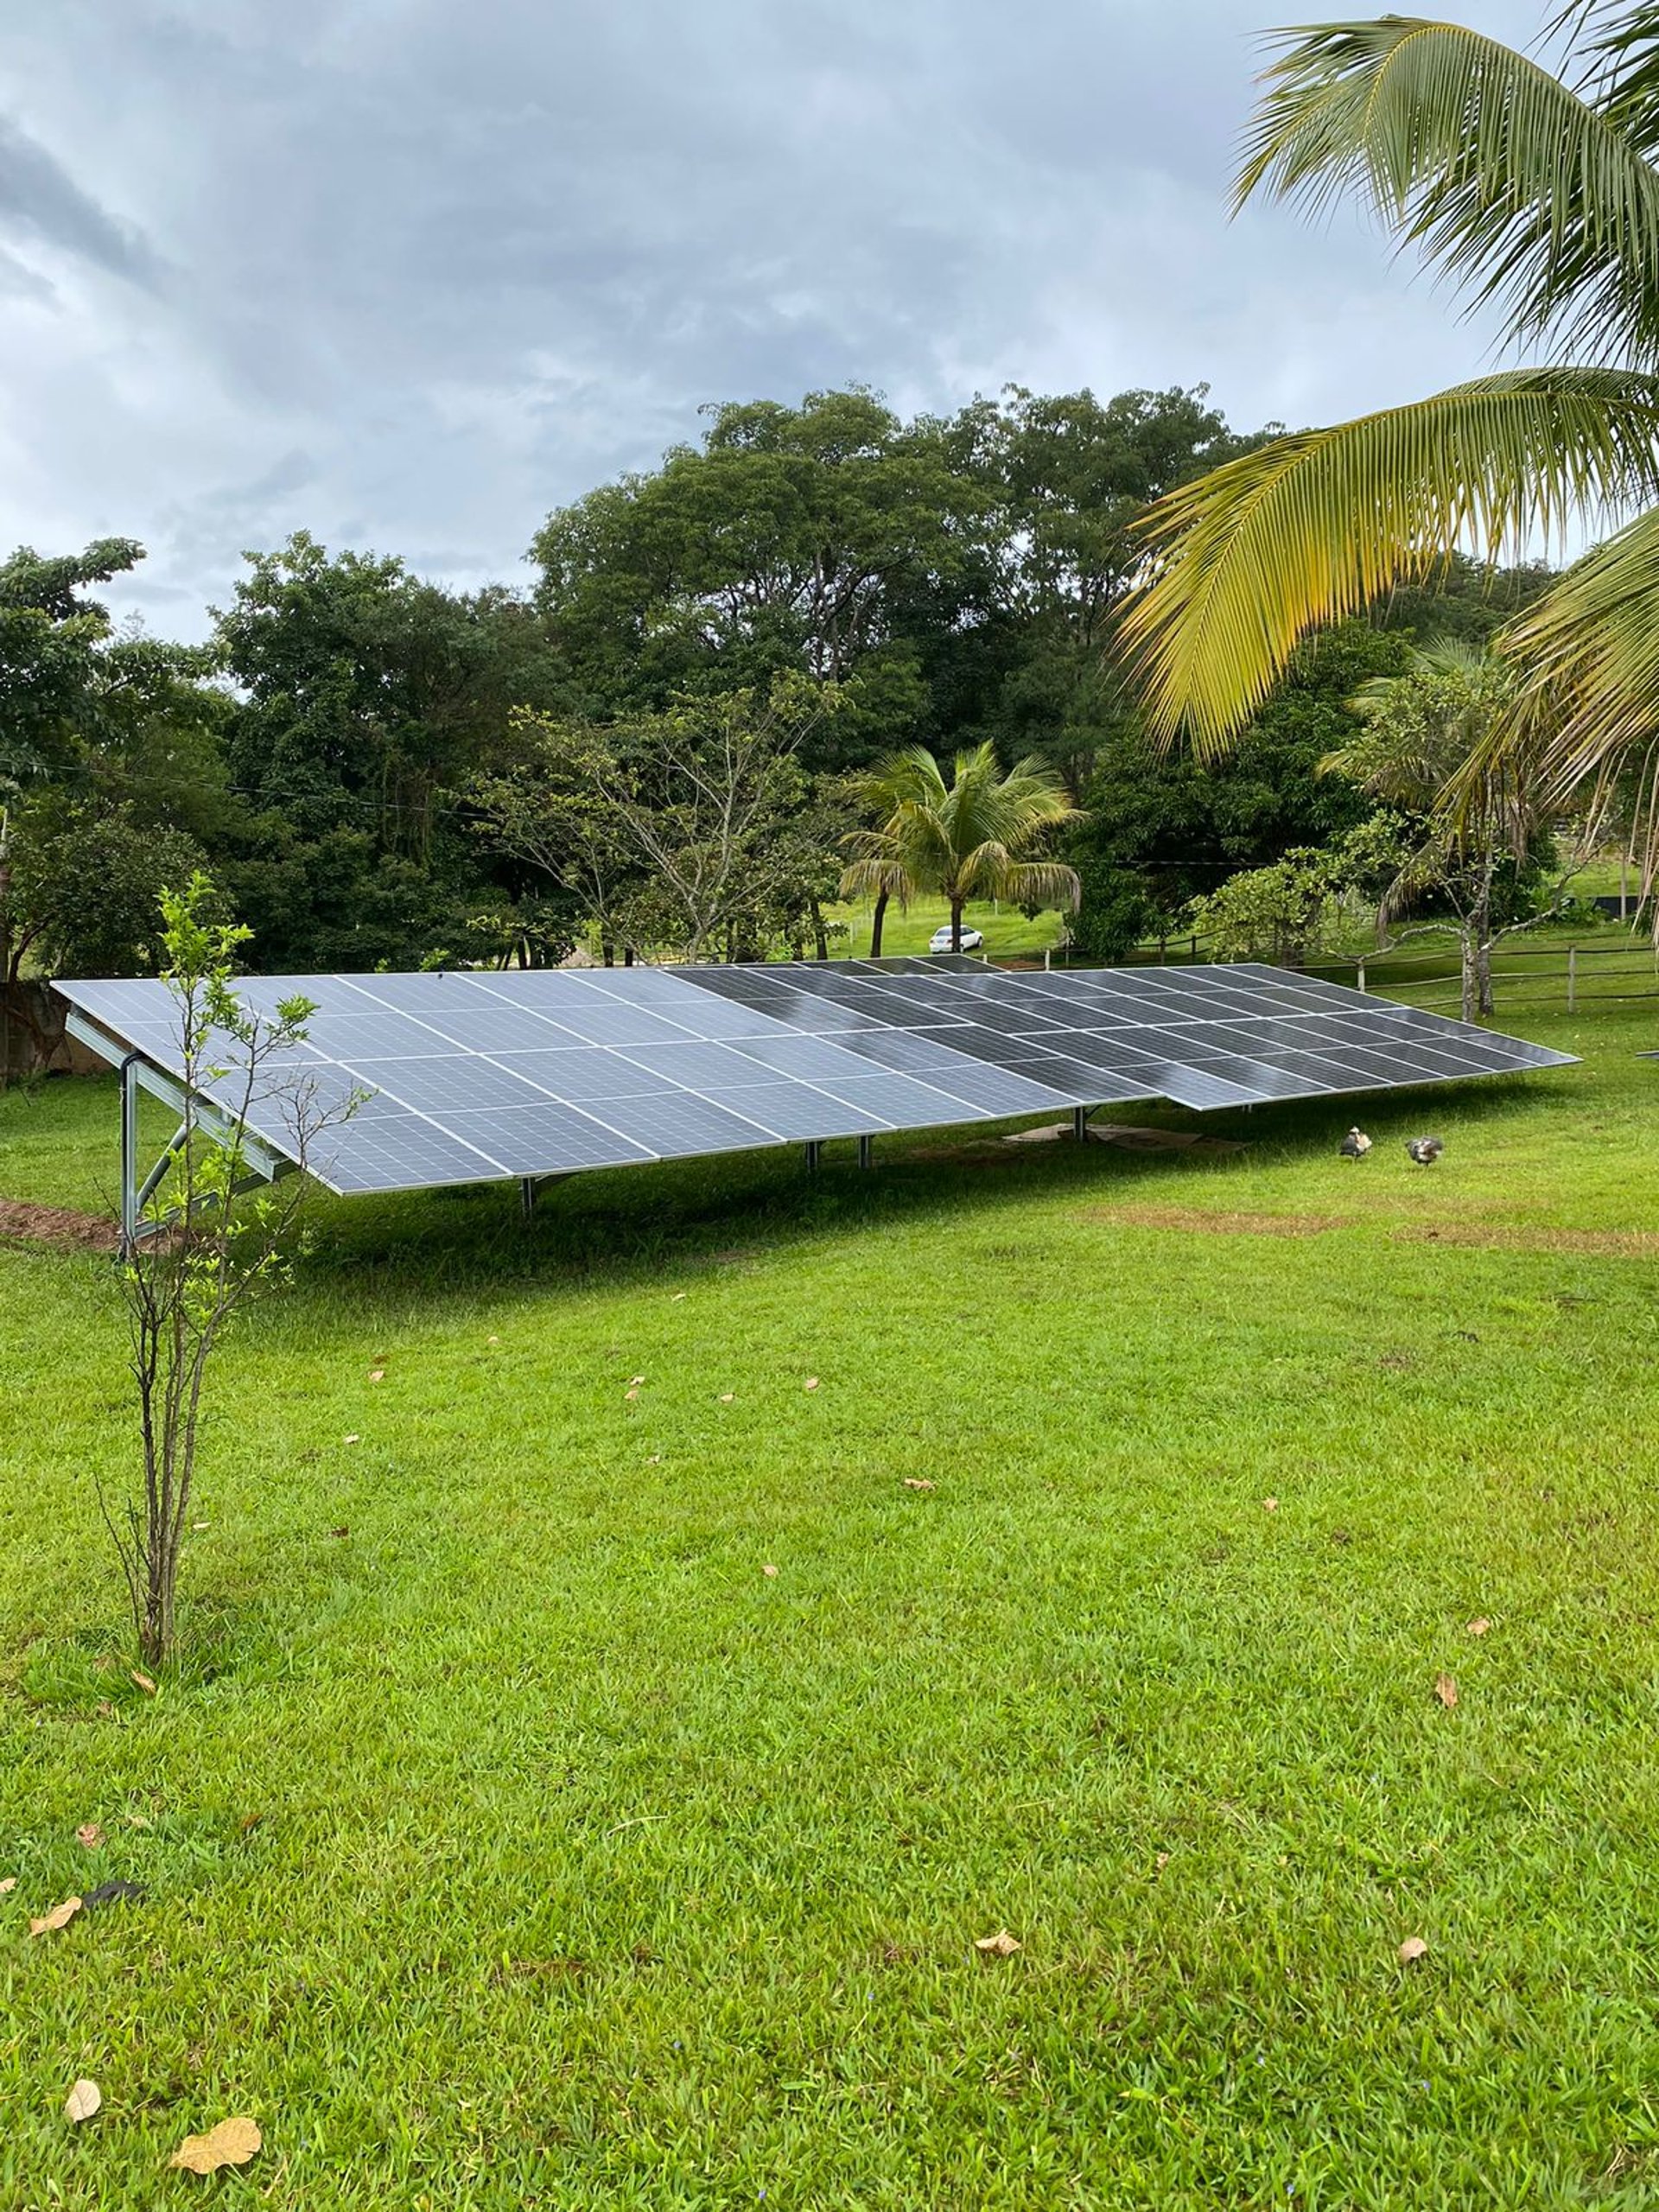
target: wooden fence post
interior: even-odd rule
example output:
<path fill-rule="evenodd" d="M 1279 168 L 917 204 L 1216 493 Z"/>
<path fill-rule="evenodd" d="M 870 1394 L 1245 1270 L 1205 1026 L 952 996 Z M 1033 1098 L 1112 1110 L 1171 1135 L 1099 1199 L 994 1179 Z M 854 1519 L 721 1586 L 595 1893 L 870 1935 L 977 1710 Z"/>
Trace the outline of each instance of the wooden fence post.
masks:
<path fill-rule="evenodd" d="M 1576 1011 L 1576 963 L 1577 946 L 1570 946 L 1567 954 L 1567 1008 L 1569 1013 Z"/>
<path fill-rule="evenodd" d="M 1366 971 L 1366 960 L 1363 955 L 1357 958 L 1357 988 L 1362 995 L 1367 992 Z"/>

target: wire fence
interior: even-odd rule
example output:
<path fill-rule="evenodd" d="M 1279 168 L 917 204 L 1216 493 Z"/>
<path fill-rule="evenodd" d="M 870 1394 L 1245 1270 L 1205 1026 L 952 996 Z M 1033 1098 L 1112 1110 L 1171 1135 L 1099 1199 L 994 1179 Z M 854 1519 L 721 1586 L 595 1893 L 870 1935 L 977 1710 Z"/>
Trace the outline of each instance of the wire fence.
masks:
<path fill-rule="evenodd" d="M 1605 940 L 1560 942 L 1559 929 L 1549 944 L 1529 944 L 1523 937 L 1499 940 L 1491 950 L 1491 968 L 1494 1012 L 1577 1011 L 1589 1007 L 1659 1000 L 1659 953 L 1644 924 L 1635 930 L 1611 926 Z M 1332 982 L 1437 1011 L 1460 1011 L 1461 982 L 1456 941 L 1447 936 L 1423 940 L 1421 945 L 1323 957 L 1305 962 L 1305 972 Z M 1136 964 L 1208 964 L 1212 958 L 1205 935 L 1186 933 L 1147 941 L 1132 956 Z M 1094 964 L 1058 951 L 1042 962 L 1046 966 Z M 1034 964 L 1029 956 L 1015 956 L 1012 965 Z"/>
<path fill-rule="evenodd" d="M 1659 1000 L 1659 956 L 1646 932 L 1637 938 L 1621 932 L 1616 941 L 1537 945 L 1500 940 L 1491 953 L 1493 1011 L 1578 1011 L 1595 1006 Z M 1443 950 L 1402 950 L 1309 963 L 1308 972 L 1437 1011 L 1460 1007 L 1461 985 L 1458 963 Z"/>

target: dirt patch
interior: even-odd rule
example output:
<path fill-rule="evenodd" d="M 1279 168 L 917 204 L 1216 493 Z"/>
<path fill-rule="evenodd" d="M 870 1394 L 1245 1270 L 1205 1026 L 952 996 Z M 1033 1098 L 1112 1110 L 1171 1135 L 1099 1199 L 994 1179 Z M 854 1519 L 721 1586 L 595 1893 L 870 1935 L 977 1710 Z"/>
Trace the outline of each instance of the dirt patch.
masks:
<path fill-rule="evenodd" d="M 1081 1217 L 1107 1225 L 1165 1230 L 1210 1235 L 1310 1237 L 1338 1230 L 1373 1225 L 1387 1227 L 1391 1242 L 1441 1244 L 1465 1249 L 1610 1256 L 1659 1257 L 1659 1232 L 1559 1229 L 1451 1222 L 1429 1225 L 1374 1224 L 1363 1216 L 1280 1215 L 1163 1206 L 1140 1205 L 1084 1209 Z"/>
<path fill-rule="evenodd" d="M 1659 1256 L 1659 1233 L 1649 1231 L 1595 1230 L 1544 1227 L 1510 1227 L 1448 1222 L 1433 1226 L 1407 1226 L 1390 1232 L 1396 1241 L 1443 1243 L 1465 1248 L 1544 1253 L 1555 1252 L 1611 1256 Z"/>
<path fill-rule="evenodd" d="M 1312 1236 L 1356 1225 L 1354 1217 L 1316 1215 L 1287 1216 L 1147 1205 L 1088 1209 L 1083 1217 L 1109 1224 L 1170 1230 L 1215 1235 L 1248 1235 L 1287 1237 Z"/>
<path fill-rule="evenodd" d="M 118 1242 L 117 1224 L 105 1217 L 16 1200 L 0 1198 L 0 1240 L 18 1241 L 66 1249 L 100 1251 L 114 1251 Z"/>

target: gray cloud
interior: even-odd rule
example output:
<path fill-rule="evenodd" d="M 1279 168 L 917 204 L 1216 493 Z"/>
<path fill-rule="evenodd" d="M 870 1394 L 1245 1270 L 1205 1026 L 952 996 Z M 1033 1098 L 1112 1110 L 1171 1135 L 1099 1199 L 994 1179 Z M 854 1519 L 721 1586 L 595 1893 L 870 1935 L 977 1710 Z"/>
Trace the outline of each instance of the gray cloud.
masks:
<path fill-rule="evenodd" d="M 1313 232 L 1278 210 L 1224 219 L 1234 144 L 1248 112 L 1260 0 L 1035 0 L 1014 18 L 990 0 L 62 0 L 0 30 L 0 106 L 28 115 L 29 137 L 0 139 L 0 229 L 16 251 L 0 268 L 0 437 L 12 537 L 63 545 L 115 530 L 143 537 L 152 553 L 133 595 L 159 627 L 200 630 L 205 602 L 226 600 L 240 551 L 297 528 L 391 551 L 463 583 L 511 575 L 546 509 L 696 433 L 701 403 L 861 379 L 907 407 L 948 408 L 1010 378 L 1047 388 L 1207 382 L 1236 423 L 1323 418 L 1402 398 L 1474 370 L 1491 344 L 1354 222 Z M 1465 13 L 1511 40 L 1535 33 L 1546 0 L 1483 0 Z"/>
<path fill-rule="evenodd" d="M 70 173 L 13 118 L 0 112 L 0 227 L 27 240 L 41 242 L 82 258 L 114 275 L 148 285 L 157 274 L 153 257 L 139 233 L 117 219 L 77 185 Z"/>

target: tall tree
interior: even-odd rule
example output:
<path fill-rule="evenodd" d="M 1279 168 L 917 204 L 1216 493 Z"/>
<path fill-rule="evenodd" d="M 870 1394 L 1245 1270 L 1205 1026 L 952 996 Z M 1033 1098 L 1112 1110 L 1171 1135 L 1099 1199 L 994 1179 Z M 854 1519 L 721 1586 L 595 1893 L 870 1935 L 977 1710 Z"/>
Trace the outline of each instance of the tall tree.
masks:
<path fill-rule="evenodd" d="M 1430 916 L 1407 933 L 1449 929 L 1460 950 L 1462 1016 L 1467 1022 L 1492 1011 L 1491 951 L 1498 938 L 1539 918 L 1543 864 L 1554 855 L 1536 779 L 1513 749 L 1495 748 L 1491 740 L 1512 706 L 1518 678 L 1511 663 L 1457 640 L 1425 647 L 1402 673 L 1367 683 L 1355 701 L 1363 727 L 1321 764 L 1325 772 L 1345 779 L 1402 813 L 1400 853 L 1379 916 L 1385 926 L 1427 907 Z"/>
<path fill-rule="evenodd" d="M 1004 611 L 1004 664 L 994 690 L 981 700 L 976 718 L 1007 753 L 1039 757 L 1055 767 L 1077 800 L 1103 750 L 1135 719 L 1116 646 L 1117 621 L 1142 558 L 1135 528 L 1151 501 L 1262 441 L 1233 434 L 1209 401 L 1207 389 L 1127 391 L 1103 403 L 1089 390 L 1049 397 L 1010 385 L 998 402 L 976 401 L 951 426 L 969 465 L 983 476 L 996 497 L 998 569 Z M 982 624 L 957 627 L 948 646 L 979 656 Z"/>
<path fill-rule="evenodd" d="M 1147 537 L 1152 576 L 1129 618 L 1155 731 L 1166 739 L 1183 728 L 1206 756 L 1224 749 L 1268 693 L 1303 632 L 1427 575 L 1460 549 L 1495 560 L 1529 527 L 1550 531 L 1612 510 L 1635 518 L 1553 585 L 1509 633 L 1526 676 L 1520 706 L 1539 708 L 1549 733 L 1535 763 L 1559 791 L 1649 745 L 1659 661 L 1659 6 L 1578 0 L 1556 24 L 1573 41 L 1563 74 L 1461 26 L 1393 17 L 1283 32 L 1248 147 L 1237 199 L 1264 194 L 1320 207 L 1350 194 L 1505 322 L 1517 346 L 1556 339 L 1568 352 L 1565 364 L 1498 371 L 1421 402 L 1276 441 L 1164 500 Z"/>
<path fill-rule="evenodd" d="M 491 931 L 474 932 L 470 918 L 500 901 L 502 886 L 491 882 L 482 848 L 468 836 L 456 793 L 477 773 L 504 760 L 513 707 L 550 707 L 561 699 L 562 670 L 535 611 L 502 589 L 457 594 L 410 575 L 402 561 L 347 551 L 334 555 L 302 531 L 274 553 L 255 556 L 217 623 L 217 646 L 242 698 L 228 741 L 230 764 L 254 819 L 221 861 L 218 873 L 247 923 L 262 964 L 302 970 L 339 964 L 412 966 L 439 949 L 486 957 Z"/>
<path fill-rule="evenodd" d="M 199 650 L 158 643 L 134 626 L 117 630 L 105 607 L 86 592 L 129 571 L 143 555 L 134 541 L 110 538 L 69 556 L 46 556 L 23 547 L 0 565 L 0 1026 L 28 1033 L 40 1058 L 53 1041 L 42 1002 L 26 981 L 41 971 L 131 972 L 151 958 L 157 931 L 156 891 L 200 862 L 203 841 L 222 832 L 237 813 L 222 759 L 222 735 L 232 702 L 211 681 L 211 656 Z"/>
<path fill-rule="evenodd" d="M 995 493 L 931 419 L 906 424 L 871 392 L 856 390 L 810 393 L 798 408 L 762 401 L 715 408 L 701 446 L 674 448 L 657 472 L 623 478 L 550 517 L 531 549 L 543 572 L 537 598 L 594 715 L 638 708 L 660 711 L 671 696 L 714 689 L 760 688 L 788 670 L 842 685 L 856 676 L 839 716 L 821 729 L 805 765 L 830 768 L 870 753 L 925 717 L 926 698 L 899 613 L 954 594 L 982 564 Z"/>
<path fill-rule="evenodd" d="M 810 791 L 798 760 L 807 738 L 836 708 L 836 692 L 798 674 L 779 676 L 764 696 L 750 690 L 682 698 L 661 713 L 642 713 L 601 725 L 520 716 L 523 755 L 509 772 L 480 779 L 472 794 L 483 834 L 506 855 L 538 869 L 598 923 L 605 945 L 645 954 L 667 945 L 695 962 L 721 939 L 729 957 L 764 949 L 767 920 L 789 905 L 786 884 L 816 912 L 819 874 L 799 848 L 798 825 Z"/>
<path fill-rule="evenodd" d="M 949 782 L 934 754 L 923 747 L 910 747 L 885 760 L 866 787 L 874 805 L 889 809 L 883 818 L 845 841 L 852 857 L 842 878 L 842 896 L 877 895 L 904 882 L 914 891 L 936 893 L 949 904 L 953 950 L 961 951 L 963 908 L 970 899 L 1001 899 L 1034 907 L 1075 907 L 1080 889 L 1077 874 L 1067 863 L 1036 855 L 1054 830 L 1077 818 L 1077 811 L 1052 772 L 1029 759 L 1004 773 L 990 741 L 957 755 Z"/>

